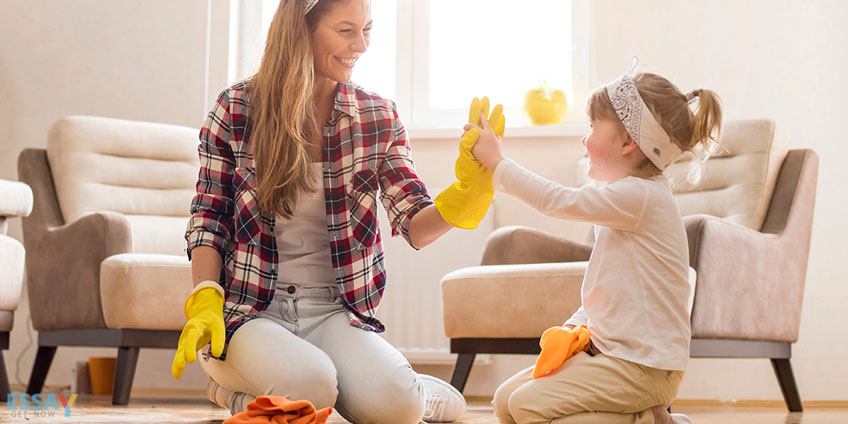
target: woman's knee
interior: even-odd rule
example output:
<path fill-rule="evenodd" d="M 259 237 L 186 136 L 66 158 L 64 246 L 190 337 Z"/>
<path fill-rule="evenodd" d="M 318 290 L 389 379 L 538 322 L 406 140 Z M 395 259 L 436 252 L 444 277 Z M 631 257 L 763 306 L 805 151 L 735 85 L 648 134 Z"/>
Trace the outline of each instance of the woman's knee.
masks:
<path fill-rule="evenodd" d="M 354 388 L 348 387 L 348 391 L 341 393 L 337 409 L 348 419 L 357 424 L 416 424 L 420 422 L 425 412 L 425 397 L 422 383 L 418 377 L 414 384 L 405 384 L 401 381 L 385 381 L 377 387 L 365 388 L 366 387 Z"/>
<path fill-rule="evenodd" d="M 335 404 L 338 394 L 337 372 L 332 360 L 318 348 L 299 338 L 278 325 L 268 320 L 257 319 L 247 323 L 236 332 L 232 339 L 224 366 L 219 367 L 218 374 L 224 371 L 227 376 L 219 380 L 218 376 L 212 376 L 219 384 L 232 390 L 248 393 L 255 396 L 268 395 L 282 396 L 292 400 L 308 400 L 318 408 L 331 407 Z M 232 381 L 236 387 L 228 387 L 223 381 Z"/>
<path fill-rule="evenodd" d="M 396 398 L 395 404 L 387 409 L 387 413 L 383 415 L 383 419 L 375 422 L 384 423 L 388 424 L 393 423 L 401 424 L 405 423 L 416 424 L 420 422 L 425 412 L 425 396 L 424 398 L 423 388 L 419 391 L 408 391 L 403 395 Z"/>
<path fill-rule="evenodd" d="M 336 370 L 329 358 L 318 356 L 289 367 L 272 367 L 269 377 L 270 385 L 264 388 L 264 394 L 282 396 L 292 400 L 309 400 L 318 409 L 333 407 L 336 403 L 339 394 Z"/>

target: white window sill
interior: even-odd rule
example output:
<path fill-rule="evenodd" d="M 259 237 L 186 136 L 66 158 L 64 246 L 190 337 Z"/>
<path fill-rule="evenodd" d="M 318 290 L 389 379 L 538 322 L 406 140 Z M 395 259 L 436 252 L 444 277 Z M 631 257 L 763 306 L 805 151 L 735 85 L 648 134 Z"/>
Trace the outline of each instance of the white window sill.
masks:
<path fill-rule="evenodd" d="M 588 131 L 588 124 L 580 123 L 567 123 L 562 125 L 549 125 L 531 126 L 507 127 L 505 131 L 505 137 L 534 138 L 583 137 Z M 462 134 L 462 128 L 411 128 L 407 130 L 409 138 L 413 140 L 422 139 L 451 139 L 460 137 Z"/>

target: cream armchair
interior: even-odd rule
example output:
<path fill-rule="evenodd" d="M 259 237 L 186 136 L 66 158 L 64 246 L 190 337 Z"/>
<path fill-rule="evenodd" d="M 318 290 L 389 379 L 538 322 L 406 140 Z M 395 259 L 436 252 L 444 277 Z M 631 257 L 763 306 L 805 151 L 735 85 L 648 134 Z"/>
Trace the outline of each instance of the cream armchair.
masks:
<path fill-rule="evenodd" d="M 737 357 L 770 358 L 789 411 L 803 410 L 790 364 L 791 346 L 798 337 L 815 196 L 818 159 L 813 150 L 786 150 L 787 137 L 773 121 L 752 120 L 727 123 L 722 141 L 728 151 L 707 160 L 699 186 L 675 182 L 675 197 L 684 219 L 689 241 L 690 265 L 697 273 L 691 317 L 692 328 L 691 357 Z M 592 246 L 559 238 L 529 228 L 507 227 L 496 230 L 488 239 L 480 266 L 453 271 L 442 279 L 445 332 L 451 343 L 451 352 L 459 354 L 451 383 L 462 391 L 477 353 L 539 353 L 538 339 L 546 328 L 561 324 L 580 306 L 580 288 L 585 268 Z M 690 164 L 685 159 L 666 170 L 672 181 L 683 181 Z"/>
<path fill-rule="evenodd" d="M 112 404 L 128 404 L 139 348 L 174 348 L 186 319 L 183 315 L 183 302 L 192 289 L 190 265 L 184 252 L 184 233 L 197 174 L 197 130 L 178 126 L 72 115 L 58 121 L 50 128 L 46 149 L 25 149 L 19 157 L 19 178 L 33 188 L 36 200 L 33 214 L 23 221 L 24 241 L 27 251 L 28 290 L 33 325 L 39 333 L 37 354 L 27 390 L 31 394 L 40 392 L 58 346 L 109 346 L 119 348 Z"/>
<path fill-rule="evenodd" d="M 33 198 L 31 188 L 23 183 L 4 180 L 0 180 L 0 400 L 5 401 L 10 390 L 9 382 L 2 351 L 9 348 L 9 340 L 14 321 L 14 312 L 17 308 L 20 300 L 22 289 L 22 282 L 24 275 L 25 251 L 20 242 L 6 235 L 8 226 L 7 219 L 29 215 L 33 206 Z"/>

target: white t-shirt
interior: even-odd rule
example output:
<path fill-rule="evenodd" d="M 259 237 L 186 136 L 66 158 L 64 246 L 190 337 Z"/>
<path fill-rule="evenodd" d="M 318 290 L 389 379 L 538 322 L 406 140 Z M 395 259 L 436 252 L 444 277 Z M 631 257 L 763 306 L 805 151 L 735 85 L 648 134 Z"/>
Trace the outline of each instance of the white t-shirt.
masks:
<path fill-rule="evenodd" d="M 689 355 L 690 327 L 688 304 L 690 288 L 688 281 L 688 244 L 685 229 L 668 181 L 664 176 L 648 179 L 628 177 L 601 187 L 585 186 L 578 188 L 565 187 L 536 175 L 508 158 L 497 166 L 493 181 L 496 189 L 523 201 L 543 214 L 554 217 L 594 223 L 596 239 L 582 286 L 582 305 L 565 324 L 587 324 L 592 342 L 605 354 L 655 368 L 669 370 L 685 370 Z"/>
<path fill-rule="evenodd" d="M 336 284 L 331 260 L 330 241 L 327 225 L 326 210 L 322 178 L 322 163 L 318 162 L 310 164 L 311 177 L 318 183 L 316 192 L 303 194 L 290 220 L 277 215 L 274 230 L 278 255 L 278 283 L 288 283 L 306 286 L 332 286 Z"/>

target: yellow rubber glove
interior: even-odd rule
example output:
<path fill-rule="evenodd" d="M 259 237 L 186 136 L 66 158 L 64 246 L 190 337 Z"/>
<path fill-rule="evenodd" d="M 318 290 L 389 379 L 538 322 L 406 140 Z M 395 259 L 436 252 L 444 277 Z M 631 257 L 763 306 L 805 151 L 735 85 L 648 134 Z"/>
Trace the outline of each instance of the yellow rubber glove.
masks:
<path fill-rule="evenodd" d="M 471 151 L 479 135 L 479 131 L 475 128 L 466 132 L 460 141 L 460 153 L 455 164 L 455 174 L 458 180 L 438 195 L 434 201 L 441 215 L 447 222 L 456 227 L 466 229 L 475 229 L 485 216 L 494 194 L 492 183 L 492 173 L 474 158 Z M 502 105 L 497 105 L 489 117 L 489 99 L 483 96 L 482 100 L 474 97 L 469 112 L 469 122 L 479 126 L 481 114 L 487 116 L 496 134 L 503 138 L 505 123 Z"/>
<path fill-rule="evenodd" d="M 184 328 L 179 339 L 178 346 L 172 365 L 172 374 L 176 380 L 180 378 L 187 363 L 195 362 L 197 356 L 196 352 L 211 341 L 211 351 L 214 356 L 220 356 L 223 352 L 225 337 L 225 328 L 223 318 L 223 307 L 224 299 L 221 293 L 214 287 L 207 287 L 201 289 L 189 296 L 184 305 L 184 313 L 189 319 Z"/>
<path fill-rule="evenodd" d="M 533 379 L 545 376 L 559 368 L 571 357 L 580 352 L 588 349 L 590 342 L 590 334 L 586 326 L 582 324 L 570 330 L 562 327 L 553 327 L 546 330 L 543 334 L 540 340 L 540 346 L 542 350 L 536 362 L 532 375 Z"/>

